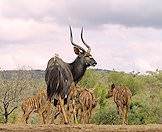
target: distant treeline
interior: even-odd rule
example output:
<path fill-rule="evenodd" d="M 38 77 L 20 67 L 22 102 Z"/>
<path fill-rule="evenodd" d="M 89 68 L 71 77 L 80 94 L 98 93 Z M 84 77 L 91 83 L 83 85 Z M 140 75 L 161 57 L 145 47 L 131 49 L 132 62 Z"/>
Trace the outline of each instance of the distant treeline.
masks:
<path fill-rule="evenodd" d="M 31 78 L 40 79 L 40 78 L 44 78 L 45 72 L 44 70 L 3 70 L 5 71 L 0 71 L 0 73 L 5 72 L 6 78 L 9 79 L 14 75 L 21 71 L 25 71 L 26 74 L 30 74 Z"/>
<path fill-rule="evenodd" d="M 45 74 L 45 71 L 43 70 L 24 70 L 22 71 L 26 71 L 26 73 L 31 75 L 31 78 L 40 79 L 40 78 L 44 78 Z M 3 72 L 5 72 L 7 79 L 9 79 L 14 75 L 20 71 L 22 70 L 4 70 Z M 111 70 L 97 69 L 93 69 L 93 70 L 98 72 L 105 73 L 103 72 L 107 73 L 111 72 Z M 0 71 L 1 74 L 2 71 Z"/>

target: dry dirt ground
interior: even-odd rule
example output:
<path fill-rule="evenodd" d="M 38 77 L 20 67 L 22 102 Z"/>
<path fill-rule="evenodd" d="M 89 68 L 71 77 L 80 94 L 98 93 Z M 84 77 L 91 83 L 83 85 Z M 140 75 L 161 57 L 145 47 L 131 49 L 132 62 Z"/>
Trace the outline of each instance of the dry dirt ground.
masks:
<path fill-rule="evenodd" d="M 129 131 L 132 132 L 136 131 L 140 132 L 144 131 L 151 132 L 162 132 L 162 125 L 157 125 L 157 124 L 155 125 L 0 125 L 0 132 L 38 132 L 36 131 L 41 132 L 119 132 L 125 132 Z"/>

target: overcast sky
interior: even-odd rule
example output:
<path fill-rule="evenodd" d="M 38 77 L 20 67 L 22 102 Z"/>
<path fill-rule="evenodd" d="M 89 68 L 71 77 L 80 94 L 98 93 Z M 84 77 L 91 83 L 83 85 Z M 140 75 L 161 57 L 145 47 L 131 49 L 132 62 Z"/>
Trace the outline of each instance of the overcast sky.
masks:
<path fill-rule="evenodd" d="M 0 0 L 0 65 L 1 69 L 17 69 L 22 67 L 36 69 L 41 69 L 45 70 L 48 60 L 56 53 L 64 60 L 67 62 L 72 62 L 76 56 L 73 51 L 73 47 L 70 43 L 69 36 L 69 29 L 68 25 L 72 25 L 74 41 L 83 46 L 80 39 L 80 31 L 83 25 L 84 29 L 84 38 L 91 47 L 93 56 L 98 63 L 97 68 L 107 69 L 111 70 L 113 69 L 121 71 L 137 71 L 144 72 L 149 70 L 162 69 L 162 1 L 160 0 L 105 0 L 37 0 Z"/>

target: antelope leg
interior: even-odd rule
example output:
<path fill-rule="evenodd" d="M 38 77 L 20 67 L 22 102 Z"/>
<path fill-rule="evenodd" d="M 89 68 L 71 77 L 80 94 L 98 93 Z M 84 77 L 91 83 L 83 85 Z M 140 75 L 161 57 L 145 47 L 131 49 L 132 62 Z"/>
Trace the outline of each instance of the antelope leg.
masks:
<path fill-rule="evenodd" d="M 66 113 L 64 107 L 64 99 L 61 98 L 61 96 L 59 96 L 59 100 L 61 109 L 64 119 L 64 123 L 67 124 L 68 124 L 68 121 Z"/>

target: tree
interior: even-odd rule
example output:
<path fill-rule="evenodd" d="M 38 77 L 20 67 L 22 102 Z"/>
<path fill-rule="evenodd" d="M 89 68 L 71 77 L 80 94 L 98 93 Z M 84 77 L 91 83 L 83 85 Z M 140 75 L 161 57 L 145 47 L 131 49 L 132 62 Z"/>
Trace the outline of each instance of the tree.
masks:
<path fill-rule="evenodd" d="M 8 119 L 11 113 L 17 108 L 19 103 L 22 98 L 22 95 L 24 95 L 24 92 L 26 88 L 29 83 L 26 82 L 29 81 L 30 77 L 30 74 L 27 74 L 28 71 L 23 70 L 19 70 L 14 72 L 14 75 L 10 75 L 10 72 L 6 71 L 1 71 L 0 74 L 0 105 L 2 109 L 2 114 L 4 117 L 4 123 L 7 123 L 8 121 Z"/>

